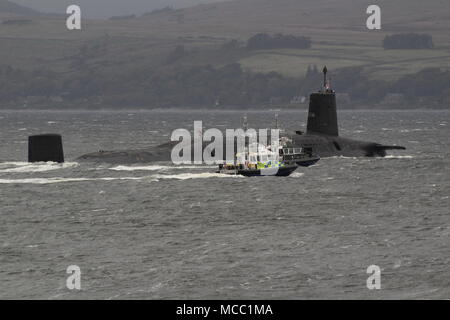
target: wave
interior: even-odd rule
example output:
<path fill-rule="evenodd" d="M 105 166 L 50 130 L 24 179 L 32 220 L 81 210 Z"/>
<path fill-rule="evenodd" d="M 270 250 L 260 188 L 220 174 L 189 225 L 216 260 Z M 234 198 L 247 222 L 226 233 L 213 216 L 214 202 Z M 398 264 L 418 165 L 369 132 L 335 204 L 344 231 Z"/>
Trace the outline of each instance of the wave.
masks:
<path fill-rule="evenodd" d="M 120 166 L 109 168 L 109 170 L 118 171 L 154 171 L 167 170 L 168 167 L 164 166 L 153 165 L 149 166 L 124 166 L 120 165 Z"/>
<path fill-rule="evenodd" d="M 184 174 L 166 175 L 155 175 L 154 177 L 158 179 L 174 179 L 181 180 L 198 179 L 219 178 L 244 178 L 244 176 L 236 175 L 231 175 L 215 173 L 182 173 Z"/>
<path fill-rule="evenodd" d="M 366 157 L 360 158 L 362 157 L 356 157 L 344 156 L 338 155 L 340 156 L 336 156 L 326 157 L 322 158 L 322 160 L 331 159 L 348 159 L 352 160 L 365 159 L 371 159 Z"/>
<path fill-rule="evenodd" d="M 293 173 L 288 177 L 295 178 L 299 178 L 304 176 L 304 173 L 299 172 L 295 172 Z"/>
<path fill-rule="evenodd" d="M 388 159 L 411 159 L 415 158 L 414 156 L 410 155 L 404 155 L 400 156 L 392 155 L 388 155 L 383 158 Z"/>
<path fill-rule="evenodd" d="M 336 159 L 357 160 L 368 161 L 380 159 L 412 159 L 416 157 L 412 155 L 388 155 L 384 157 L 357 157 L 339 156 L 335 156 L 323 158 L 322 160 L 331 159 Z"/>
<path fill-rule="evenodd" d="M 75 167 L 77 167 L 79 164 L 75 162 L 67 162 L 62 164 L 53 162 L 32 163 L 24 162 L 4 162 L 0 164 L 0 173 L 24 173 L 39 172 L 43 172 L 64 169 Z"/>
<path fill-rule="evenodd" d="M 99 181 L 126 181 L 147 180 L 151 182 L 157 182 L 161 180 L 175 179 L 178 180 L 202 179 L 215 178 L 243 178 L 243 176 L 237 176 L 214 173 L 183 173 L 181 174 L 167 175 L 161 174 L 148 176 L 136 177 L 115 177 L 93 178 L 69 178 L 58 177 L 50 178 L 36 178 L 14 179 L 0 179 L 0 184 L 40 184 L 45 185 L 45 184 L 68 183 L 76 182 Z"/>
<path fill-rule="evenodd" d="M 56 177 L 54 178 L 38 178 L 16 179 L 0 179 L 0 184 L 49 184 L 64 183 L 75 182 L 98 181 L 104 181 L 125 180 L 142 180 L 147 179 L 150 181 L 159 181 L 155 179 L 151 179 L 151 177 L 133 177 L 101 178 L 68 178 Z"/>
<path fill-rule="evenodd" d="M 160 171 L 173 170 L 194 169 L 200 169 L 215 168 L 217 167 L 209 166 L 201 166 L 203 165 L 195 166 L 163 166 L 159 165 L 139 166 L 128 166 L 120 165 L 120 166 L 109 168 L 109 170 L 120 171 Z"/>

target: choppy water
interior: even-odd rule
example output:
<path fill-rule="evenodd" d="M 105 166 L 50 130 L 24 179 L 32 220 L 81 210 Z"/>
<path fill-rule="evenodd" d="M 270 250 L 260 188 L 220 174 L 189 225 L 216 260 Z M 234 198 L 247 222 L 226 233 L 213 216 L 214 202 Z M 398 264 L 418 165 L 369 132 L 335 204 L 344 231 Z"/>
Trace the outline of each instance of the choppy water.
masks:
<path fill-rule="evenodd" d="M 81 154 L 99 150 L 139 148 L 167 141 L 173 129 L 192 127 L 194 120 L 204 120 L 205 127 L 232 128 L 239 127 L 243 113 L 237 112 L 39 112 L 4 112 L 0 113 L 0 298 L 63 299 L 76 298 L 100 299 L 221 298 L 274 298 L 279 299 L 340 298 L 450 298 L 450 211 L 450 163 L 449 156 L 450 112 L 400 111 L 342 111 L 339 116 L 342 136 L 405 146 L 409 149 L 382 159 L 331 158 L 321 160 L 316 166 L 299 170 L 291 177 L 240 178 L 216 175 L 213 167 L 175 167 L 169 163 L 128 166 L 77 163 L 73 160 Z M 26 164 L 28 134 L 54 132 L 63 134 L 67 164 Z M 282 127 L 297 129 L 303 127 L 306 116 L 305 112 L 279 111 Z M 366 268 L 374 263 L 382 268 L 382 290 L 370 291 L 366 288 Z M 77 264 L 82 271 L 81 292 L 71 292 L 66 287 L 66 267 Z M 265 127 L 273 122 L 273 112 L 248 112 L 250 127 Z"/>

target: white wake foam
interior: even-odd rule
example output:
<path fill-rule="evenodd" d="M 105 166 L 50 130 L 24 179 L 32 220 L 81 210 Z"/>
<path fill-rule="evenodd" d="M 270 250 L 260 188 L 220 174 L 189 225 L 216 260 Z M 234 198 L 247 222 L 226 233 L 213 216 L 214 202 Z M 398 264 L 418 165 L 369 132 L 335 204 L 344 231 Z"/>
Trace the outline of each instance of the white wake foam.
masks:
<path fill-rule="evenodd" d="M 18 162 L 4 162 L 0 164 L 0 173 L 21 173 L 42 172 L 56 170 L 65 169 L 75 167 L 79 165 L 78 163 L 74 162 L 68 162 L 60 164 L 61 163 L 47 162 L 38 163 Z"/>
<path fill-rule="evenodd" d="M 0 179 L 0 184 L 42 184 L 69 183 L 75 182 L 98 181 L 111 181 L 130 180 L 128 181 L 137 180 L 147 180 L 151 182 L 156 182 L 160 180 L 176 179 L 177 180 L 201 179 L 216 178 L 243 178 L 243 176 L 238 176 L 214 173 L 183 173 L 181 174 L 160 174 L 148 176 L 136 177 L 114 177 L 92 178 L 65 178 L 61 177 L 47 178 L 36 178 L 14 179 Z"/>
<path fill-rule="evenodd" d="M 198 179 L 219 178 L 243 178 L 243 176 L 237 175 L 231 175 L 215 173 L 182 173 L 184 174 L 164 175 L 155 175 L 154 178 L 159 179 L 174 179 L 181 180 Z"/>
<path fill-rule="evenodd" d="M 338 155 L 340 156 L 336 156 L 326 157 L 322 158 L 322 160 L 331 159 L 348 159 L 352 160 L 365 159 L 371 159 L 369 158 L 353 157 Z"/>
<path fill-rule="evenodd" d="M 151 179 L 151 177 L 119 177 L 115 178 L 111 177 L 103 178 L 68 178 L 56 177 L 54 178 L 39 178 L 17 179 L 0 179 L 0 184 L 45 184 L 66 183 L 75 182 L 98 181 L 103 181 L 126 180 L 143 180 L 147 179 L 150 181 L 159 181 L 156 179 Z"/>
<path fill-rule="evenodd" d="M 156 171 L 167 170 L 168 167 L 164 166 L 150 165 L 152 166 L 126 166 L 120 165 L 120 166 L 109 168 L 109 170 L 120 171 Z"/>
<path fill-rule="evenodd" d="M 322 160 L 331 159 L 336 159 L 351 160 L 368 161 L 380 159 L 411 159 L 415 158 L 414 156 L 410 155 L 388 155 L 384 157 L 357 157 L 339 156 L 335 156 L 323 158 Z"/>
<path fill-rule="evenodd" d="M 414 157 L 415 156 L 409 155 L 398 156 L 394 155 L 388 155 L 383 158 L 388 159 L 413 159 Z"/>
<path fill-rule="evenodd" d="M 137 166 L 129 166 L 121 165 L 116 167 L 110 168 L 110 170 L 119 171 L 162 171 L 173 170 L 194 169 L 200 169 L 215 168 L 217 167 L 209 166 L 165 166 L 159 165 Z"/>
<path fill-rule="evenodd" d="M 289 177 L 294 178 L 299 178 L 304 176 L 304 173 L 300 172 L 296 172 L 292 173 Z"/>

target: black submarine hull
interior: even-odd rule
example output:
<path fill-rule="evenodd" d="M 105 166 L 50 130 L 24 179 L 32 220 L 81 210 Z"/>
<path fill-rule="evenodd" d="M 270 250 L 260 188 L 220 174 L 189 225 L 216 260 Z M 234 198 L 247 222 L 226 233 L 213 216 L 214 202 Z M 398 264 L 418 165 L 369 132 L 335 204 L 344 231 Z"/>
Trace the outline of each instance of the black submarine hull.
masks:
<path fill-rule="evenodd" d="M 176 143 L 168 143 L 153 147 L 149 147 L 144 149 L 109 151 L 99 151 L 83 155 L 76 159 L 77 161 L 86 162 L 91 162 L 113 164 L 121 164 L 125 165 L 130 164 L 137 164 L 157 162 L 166 162 L 171 161 L 171 152 Z"/>
<path fill-rule="evenodd" d="M 385 157 L 388 150 L 405 150 L 405 148 L 400 146 L 388 146 L 372 142 L 361 141 L 335 136 L 329 136 L 318 134 L 294 134 L 292 138 L 293 144 L 296 148 L 302 148 L 311 152 L 312 156 L 296 164 L 305 167 L 312 166 L 321 158 L 336 157 L 340 156 L 347 157 Z M 114 164 L 139 164 L 157 162 L 170 162 L 172 149 L 178 142 L 171 142 L 161 145 L 139 150 L 105 151 L 96 152 L 84 155 L 78 158 L 77 161 L 81 161 Z"/>
<path fill-rule="evenodd" d="M 407 148 L 400 146 L 385 145 L 373 142 L 360 141 L 347 138 L 340 137 L 338 126 L 336 97 L 335 92 L 331 90 L 326 76 L 327 70 L 325 66 L 324 71 L 324 86 L 322 90 L 311 94 L 308 113 L 307 130 L 305 134 L 299 131 L 289 135 L 295 148 L 303 148 L 309 154 L 323 158 L 340 156 L 349 157 L 385 157 L 388 150 L 404 150 Z M 170 161 L 172 148 L 179 142 L 170 142 L 165 144 L 143 150 L 114 151 L 106 152 L 102 151 L 82 156 L 78 160 L 125 164 L 136 163 L 144 163 L 162 161 Z M 312 164 L 314 164 L 314 159 L 310 159 Z"/>
<path fill-rule="evenodd" d="M 144 149 L 136 150 L 102 151 L 86 154 L 76 159 L 77 161 L 86 162 L 91 162 L 111 164 L 121 164 L 125 165 L 140 164 L 156 162 L 170 162 L 171 158 L 172 150 L 178 142 L 170 142 L 155 147 L 151 147 Z M 318 162 L 321 158 L 315 154 L 311 154 L 296 162 L 297 166 L 307 167 L 311 166 Z M 236 145 L 234 150 L 237 150 Z M 194 161 L 193 157 L 191 160 Z"/>
<path fill-rule="evenodd" d="M 304 148 L 323 158 L 326 157 L 342 156 L 349 157 L 385 157 L 387 154 L 387 150 L 406 150 L 401 146 L 390 146 L 372 142 L 361 141 L 345 138 L 339 136 L 339 130 L 337 112 L 336 93 L 331 89 L 327 79 L 327 69 L 325 66 L 324 71 L 324 85 L 322 90 L 310 95 L 307 126 L 307 132 L 304 134 L 298 130 L 293 136 L 293 144 L 297 147 Z"/>
<path fill-rule="evenodd" d="M 361 141 L 340 137 L 336 137 L 316 134 L 307 134 L 303 135 L 296 135 L 293 139 L 293 144 L 297 147 L 311 150 L 322 158 L 341 156 L 348 157 L 385 157 L 388 150 L 405 150 L 405 148 L 400 146 L 386 146 L 378 143 Z"/>

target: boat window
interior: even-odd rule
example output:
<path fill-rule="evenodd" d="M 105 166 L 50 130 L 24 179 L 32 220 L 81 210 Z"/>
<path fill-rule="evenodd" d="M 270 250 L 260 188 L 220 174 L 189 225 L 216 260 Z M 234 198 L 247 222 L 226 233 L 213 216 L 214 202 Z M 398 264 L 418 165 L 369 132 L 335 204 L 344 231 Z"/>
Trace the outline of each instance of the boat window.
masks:
<path fill-rule="evenodd" d="M 333 143 L 335 147 L 338 151 L 341 151 L 341 147 L 338 142 L 334 141 L 333 142 Z"/>

